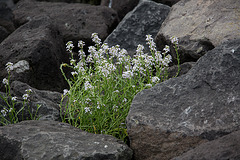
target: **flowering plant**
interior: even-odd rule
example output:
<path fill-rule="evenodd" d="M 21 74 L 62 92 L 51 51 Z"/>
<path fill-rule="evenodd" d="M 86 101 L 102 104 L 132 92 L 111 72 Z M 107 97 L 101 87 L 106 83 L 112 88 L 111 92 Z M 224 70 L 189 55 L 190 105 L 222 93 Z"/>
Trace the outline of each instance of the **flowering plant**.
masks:
<path fill-rule="evenodd" d="M 16 102 L 19 98 L 15 96 L 12 96 L 10 87 L 10 83 L 9 83 L 11 75 L 11 71 L 12 71 L 15 69 L 13 63 L 9 62 L 6 65 L 6 69 L 8 73 L 8 78 L 4 78 L 2 81 L 2 82 L 4 85 L 6 90 L 6 94 L 5 95 L 1 95 L 0 93 L 0 98 L 5 102 L 5 106 L 4 104 L 1 105 L 0 103 L 0 125 L 6 125 L 10 124 L 17 123 L 21 120 L 28 119 L 28 117 L 24 117 L 24 112 L 26 107 L 27 107 L 27 111 L 29 115 L 31 120 L 39 119 L 39 117 L 37 117 L 37 113 L 40 107 L 40 105 L 37 106 L 37 110 L 35 113 L 35 114 L 31 111 L 29 103 L 30 99 L 29 101 L 30 94 L 32 93 L 32 90 L 30 89 L 25 90 L 26 93 L 22 96 L 23 101 L 22 103 L 22 107 L 16 107 L 16 105 L 20 102 Z M 19 116 L 19 114 L 22 114 L 22 116 Z"/>
<path fill-rule="evenodd" d="M 96 44 L 88 48 L 89 55 L 87 56 L 84 51 L 83 48 L 85 44 L 82 40 L 78 42 L 79 52 L 79 58 L 78 62 L 73 57 L 73 42 L 69 41 L 66 45 L 66 49 L 71 54 L 70 64 L 62 64 L 60 68 L 64 77 L 69 85 L 69 90 L 65 89 L 63 94 L 62 103 L 64 98 L 68 99 L 66 105 L 61 104 L 61 116 L 63 122 L 67 122 L 74 126 L 82 129 L 83 130 L 97 134 L 109 134 L 125 141 L 127 140 L 127 131 L 125 121 L 127 115 L 132 101 L 135 95 L 142 90 L 153 86 L 157 83 L 165 80 L 168 78 L 167 69 L 169 64 L 172 60 L 171 54 L 167 54 L 170 50 L 169 46 L 165 46 L 162 52 L 156 50 L 156 46 L 151 35 L 147 35 L 146 38 L 147 44 L 149 45 L 150 53 L 144 53 L 144 45 L 138 45 L 135 57 L 130 57 L 125 49 L 121 49 L 119 45 L 109 47 L 106 43 L 102 44 L 101 40 L 96 33 L 92 33 L 92 41 Z M 72 69 L 72 78 L 67 78 L 63 70 L 63 67 L 68 67 Z M 177 44 L 177 40 L 173 43 Z"/>

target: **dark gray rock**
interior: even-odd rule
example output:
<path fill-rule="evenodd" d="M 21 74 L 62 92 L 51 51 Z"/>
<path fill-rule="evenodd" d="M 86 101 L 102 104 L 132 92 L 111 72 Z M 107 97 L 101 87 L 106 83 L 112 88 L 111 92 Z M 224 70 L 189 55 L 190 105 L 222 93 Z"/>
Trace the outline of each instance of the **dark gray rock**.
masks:
<path fill-rule="evenodd" d="M 11 33 L 15 30 L 14 21 L 13 23 L 14 17 L 14 16 L 11 9 L 9 7 L 7 3 L 9 1 L 0 1 L 0 43 Z"/>
<path fill-rule="evenodd" d="M 223 42 L 226 41 L 240 38 L 240 34 L 239 20 L 239 14 L 238 10 L 240 9 L 240 1 L 232 0 L 227 0 L 223 1 L 215 0 L 210 1 L 207 3 L 203 1 L 196 2 L 195 0 L 183 0 L 172 6 L 171 11 L 161 27 L 160 30 L 155 39 L 159 49 L 163 48 L 165 44 L 170 45 L 170 37 L 174 36 L 179 38 L 179 45 L 180 47 L 179 52 L 181 56 L 181 62 L 191 61 L 195 61 L 202 56 L 208 51 L 219 45 Z M 174 57 L 175 53 L 171 52 L 172 56 Z"/>
<path fill-rule="evenodd" d="M 134 151 L 136 159 L 170 159 L 179 155 L 187 151 L 205 141 L 212 140 L 236 130 L 240 129 L 240 85 L 239 81 L 240 77 L 240 39 L 232 41 L 229 41 L 210 51 L 205 56 L 201 57 L 191 70 L 186 74 L 179 77 L 170 79 L 151 88 L 138 93 L 133 100 L 127 119 L 127 128 L 131 147 Z"/>
<path fill-rule="evenodd" d="M 150 0 L 152 1 L 163 4 L 170 6 L 170 7 L 180 1 L 181 0 Z M 147 0 L 139 0 L 142 1 L 149 1 Z"/>
<path fill-rule="evenodd" d="M 33 20 L 27 23 L 20 27 L 14 32 L 5 39 L 0 45 L 0 79 L 7 77 L 7 71 L 5 70 L 5 66 L 7 62 L 11 62 L 17 65 L 19 67 L 11 73 L 11 80 L 18 80 L 28 84 L 33 87 L 39 89 L 46 90 L 50 90 L 62 92 L 63 89 L 67 86 L 65 81 L 60 70 L 60 64 L 69 61 L 69 56 L 65 50 L 65 45 L 59 32 L 57 27 L 46 17 L 41 17 L 41 18 Z"/>
<path fill-rule="evenodd" d="M 21 0 L 16 6 L 13 12 L 15 16 L 16 22 L 21 25 L 32 19 L 37 16 L 47 16 L 53 21 L 54 21 L 59 28 L 60 33 L 63 34 L 64 42 L 77 40 L 84 40 L 87 44 L 91 43 L 91 34 L 95 32 L 98 33 L 100 38 L 104 40 L 112 31 L 118 23 L 118 18 L 117 14 L 113 9 L 103 6 L 95 6 L 86 4 L 74 3 L 60 3 L 38 2 L 34 0 Z"/>
<path fill-rule="evenodd" d="M 204 143 L 193 149 L 189 151 L 178 157 L 173 158 L 172 160 L 239 160 L 240 158 L 240 131 L 237 131 L 232 133 L 215 140 L 205 143 Z"/>
<path fill-rule="evenodd" d="M 109 44 L 109 46 L 120 45 L 121 48 L 125 48 L 129 53 L 131 55 L 133 55 L 136 51 L 138 44 L 140 44 L 144 45 L 145 49 L 149 52 L 149 48 L 147 44 L 146 46 L 146 35 L 150 34 L 154 37 L 155 37 L 161 25 L 168 14 L 171 8 L 165 5 L 164 5 L 149 1 L 147 1 L 139 4 L 133 11 L 129 12 L 119 24 L 115 30 L 110 34 L 104 42 Z"/>
<path fill-rule="evenodd" d="M 127 13 L 135 8 L 139 2 L 139 0 L 120 0 L 122 1 L 116 0 L 102 0 L 101 3 L 101 5 L 108 6 L 110 8 L 112 8 L 117 11 L 118 15 L 120 19 L 120 20 L 124 18 L 124 17 Z"/>
<path fill-rule="evenodd" d="M 86 132 L 69 125 L 69 124 L 51 121 L 24 121 L 17 124 L 0 127 L 0 157 L 3 159 L 10 159 L 12 160 L 25 159 L 60 160 L 126 160 L 130 160 L 132 157 L 132 151 L 127 145 L 111 136 L 107 135 L 101 135 L 89 133 Z"/>

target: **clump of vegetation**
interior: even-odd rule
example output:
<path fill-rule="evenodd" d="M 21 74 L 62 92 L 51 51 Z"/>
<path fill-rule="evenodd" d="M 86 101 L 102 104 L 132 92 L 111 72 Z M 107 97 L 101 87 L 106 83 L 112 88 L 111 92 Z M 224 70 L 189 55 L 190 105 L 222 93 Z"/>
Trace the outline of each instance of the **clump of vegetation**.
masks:
<path fill-rule="evenodd" d="M 70 64 L 63 63 L 60 68 L 64 77 L 69 85 L 69 90 L 65 89 L 63 94 L 62 101 L 67 98 L 67 102 L 65 105 L 61 104 L 61 117 L 63 122 L 66 122 L 76 127 L 89 132 L 97 134 L 106 134 L 114 136 L 125 141 L 127 140 L 127 131 L 125 121 L 128 114 L 131 103 L 135 95 L 144 89 L 149 88 L 160 82 L 168 79 L 167 69 L 172 59 L 171 55 L 169 54 L 170 47 L 166 45 L 162 52 L 156 50 L 156 46 L 150 34 L 145 37 L 150 50 L 150 53 L 144 53 L 144 45 L 138 45 L 135 57 L 130 57 L 125 49 L 121 49 L 119 45 L 109 47 L 106 43 L 102 44 L 101 40 L 96 33 L 92 33 L 92 41 L 96 44 L 88 48 L 89 55 L 87 57 L 82 47 L 86 44 L 82 41 L 78 41 L 79 53 L 79 59 L 78 61 L 73 58 L 73 42 L 69 40 L 66 47 L 71 56 L 70 60 Z M 68 67 L 72 69 L 72 78 L 67 78 L 62 67 Z M 177 54 L 177 58 L 179 59 L 177 49 L 178 39 L 173 37 L 171 39 Z"/>

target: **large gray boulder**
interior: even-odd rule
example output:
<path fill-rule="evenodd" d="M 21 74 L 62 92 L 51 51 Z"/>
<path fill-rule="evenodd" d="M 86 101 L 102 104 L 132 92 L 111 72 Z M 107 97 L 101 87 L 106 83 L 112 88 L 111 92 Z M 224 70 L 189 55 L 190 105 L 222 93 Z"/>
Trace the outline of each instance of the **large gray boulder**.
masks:
<path fill-rule="evenodd" d="M 142 159 L 170 159 L 177 156 L 202 143 L 209 140 L 213 140 L 221 136 L 232 132 L 236 130 L 240 129 L 240 71 L 240 39 L 229 41 L 210 51 L 205 55 L 199 59 L 192 69 L 186 74 L 179 77 L 170 79 L 157 85 L 150 89 L 144 90 L 136 95 L 133 100 L 127 119 L 127 127 L 130 140 L 130 146 L 134 151 L 135 159 L 141 160 Z"/>
<path fill-rule="evenodd" d="M 15 16 L 16 22 L 21 25 L 39 16 L 45 16 L 49 17 L 53 21 L 54 21 L 59 28 L 60 33 L 63 34 L 64 42 L 76 40 L 76 41 L 80 40 L 84 40 L 88 45 L 91 41 L 91 34 L 95 32 L 98 33 L 101 39 L 105 39 L 112 31 L 118 23 L 118 16 L 116 12 L 112 9 L 105 6 L 95 6 L 86 4 L 76 3 L 63 3 L 59 2 L 54 3 L 46 2 L 38 2 L 34 0 L 22 0 L 18 2 L 13 12 Z"/>
<path fill-rule="evenodd" d="M 205 143 L 204 143 L 193 149 L 189 151 L 178 157 L 173 158 L 172 160 L 239 160 L 240 158 L 240 131 L 237 131 L 232 133 L 215 140 Z"/>
<path fill-rule="evenodd" d="M 129 12 L 119 24 L 115 30 L 110 34 L 104 42 L 109 44 L 107 45 L 111 46 L 120 45 L 120 47 L 125 49 L 130 53 L 128 54 L 133 55 L 136 51 L 138 44 L 143 44 L 147 51 L 149 51 L 149 48 L 147 44 L 146 46 L 146 35 L 150 34 L 154 37 L 155 37 L 161 25 L 167 16 L 170 10 L 169 6 L 164 5 L 149 1 L 144 1 L 139 4 L 133 11 Z"/>
<path fill-rule="evenodd" d="M 101 135 L 88 133 L 69 125 L 69 124 L 52 121 L 24 121 L 17 124 L 0 127 L 0 155 L 1 159 L 5 159 L 18 160 L 22 159 L 55 160 L 122 160 L 131 160 L 132 156 L 132 151 L 127 145 L 111 136 L 107 135 Z"/>
<path fill-rule="evenodd" d="M 205 1 L 187 0 L 183 0 L 172 6 L 171 11 L 166 19 L 162 25 L 160 30 L 156 38 L 156 42 L 159 48 L 163 48 L 166 43 L 170 45 L 170 37 L 174 36 L 179 38 L 179 44 L 180 48 L 179 50 L 182 62 L 189 61 L 195 61 L 203 55 L 208 51 L 221 44 L 222 42 L 235 39 L 240 38 L 240 29 L 239 25 L 240 21 L 239 14 L 240 5 L 240 1 L 232 0 L 227 0 L 221 1 L 217 0 Z M 176 53 L 172 52 L 173 58 Z"/>
<path fill-rule="evenodd" d="M 0 80 L 8 76 L 5 66 L 7 62 L 11 62 L 15 64 L 16 69 L 11 72 L 11 80 L 18 80 L 28 84 L 33 87 L 38 89 L 47 90 L 57 91 L 61 92 L 67 86 L 65 81 L 60 70 L 61 63 L 69 61 L 69 56 L 65 50 L 65 45 L 63 42 L 62 37 L 59 33 L 57 26 L 53 24 L 47 17 L 40 17 L 39 19 L 35 19 L 23 25 L 5 39 L 0 45 Z"/>

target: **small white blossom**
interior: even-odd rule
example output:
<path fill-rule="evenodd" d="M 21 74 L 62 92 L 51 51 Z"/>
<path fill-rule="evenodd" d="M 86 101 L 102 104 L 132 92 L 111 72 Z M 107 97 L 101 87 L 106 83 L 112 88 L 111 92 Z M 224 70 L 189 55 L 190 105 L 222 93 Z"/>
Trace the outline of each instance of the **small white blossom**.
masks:
<path fill-rule="evenodd" d="M 153 79 L 152 80 L 151 79 L 152 83 L 156 83 L 160 81 L 160 79 L 156 76 L 151 78 Z"/>
<path fill-rule="evenodd" d="M 90 112 L 91 115 L 91 111 L 89 107 L 85 107 L 84 109 L 86 114 L 87 113 Z"/>
<path fill-rule="evenodd" d="M 30 93 L 32 93 L 32 89 L 26 89 L 25 92 Z"/>
<path fill-rule="evenodd" d="M 78 75 L 78 72 L 74 71 L 75 72 L 71 72 L 71 73 L 73 76 Z"/>
<path fill-rule="evenodd" d="M 122 77 L 124 78 L 128 78 L 128 79 L 132 77 L 133 77 L 133 72 L 131 71 L 125 71 L 127 72 L 123 72 Z"/>
<path fill-rule="evenodd" d="M 148 87 L 152 87 L 152 84 L 147 84 L 144 86 Z"/>
<path fill-rule="evenodd" d="M 85 101 L 86 104 L 89 104 L 90 101 L 91 103 L 91 99 L 89 98 L 88 97 Z"/>
<path fill-rule="evenodd" d="M 17 97 L 13 96 L 15 97 L 11 97 L 13 98 L 10 100 L 15 101 L 17 100 Z"/>
<path fill-rule="evenodd" d="M 168 45 L 165 45 L 165 48 L 163 49 L 165 52 L 166 53 L 170 52 L 170 49 Z"/>
<path fill-rule="evenodd" d="M 9 83 L 9 82 L 7 78 L 4 78 L 2 82 L 5 86 L 10 84 Z"/>
<path fill-rule="evenodd" d="M 104 148 L 108 148 L 108 145 L 105 145 Z"/>
<path fill-rule="evenodd" d="M 11 108 L 10 107 L 9 112 L 12 112 L 13 108 Z"/>
<path fill-rule="evenodd" d="M 85 90 L 92 89 L 94 87 L 89 83 L 91 82 L 87 81 L 84 83 Z"/>
<path fill-rule="evenodd" d="M 97 44 L 98 45 L 102 44 L 101 43 L 101 39 L 99 38 L 97 33 L 92 33 L 92 36 L 91 37 L 93 42 Z"/>
<path fill-rule="evenodd" d="M 115 91 L 112 92 L 114 93 L 119 93 L 119 90 L 115 90 Z"/>
<path fill-rule="evenodd" d="M 127 102 L 127 99 L 125 98 L 124 97 L 123 102 Z"/>
<path fill-rule="evenodd" d="M 178 44 L 178 38 L 173 36 L 170 38 L 171 42 L 171 43 L 176 44 Z"/>
<path fill-rule="evenodd" d="M 78 47 L 82 49 L 83 47 L 84 45 L 85 47 L 85 42 L 80 40 L 79 42 L 78 40 Z"/>
<path fill-rule="evenodd" d="M 5 117 L 7 114 L 8 110 L 6 109 L 2 109 L 1 112 L 3 117 Z"/>
<path fill-rule="evenodd" d="M 236 50 L 232 49 L 231 52 L 234 53 L 235 51 Z"/>
<path fill-rule="evenodd" d="M 28 100 L 29 96 L 29 94 L 25 94 L 22 96 L 24 100 Z"/>
<path fill-rule="evenodd" d="M 69 93 L 69 90 L 68 89 L 64 89 L 63 92 L 63 96 L 64 96 Z"/>
<path fill-rule="evenodd" d="M 13 70 L 14 69 L 13 64 L 14 63 L 8 62 L 6 65 L 6 70 L 9 72 Z"/>
<path fill-rule="evenodd" d="M 72 41 L 68 41 L 66 44 L 66 49 L 67 51 L 72 52 L 73 47 L 74 49 L 73 42 Z"/>
<path fill-rule="evenodd" d="M 70 65 L 74 65 L 76 61 L 77 60 L 71 59 L 70 61 Z"/>
<path fill-rule="evenodd" d="M 118 106 L 114 105 L 116 106 L 113 106 L 113 110 L 116 112 L 118 110 Z"/>

